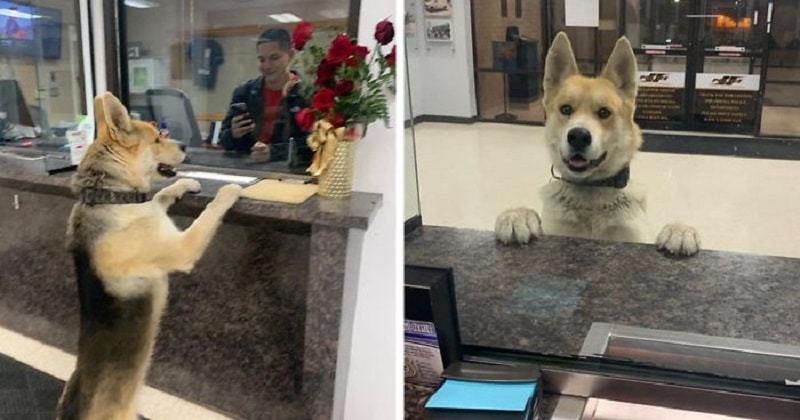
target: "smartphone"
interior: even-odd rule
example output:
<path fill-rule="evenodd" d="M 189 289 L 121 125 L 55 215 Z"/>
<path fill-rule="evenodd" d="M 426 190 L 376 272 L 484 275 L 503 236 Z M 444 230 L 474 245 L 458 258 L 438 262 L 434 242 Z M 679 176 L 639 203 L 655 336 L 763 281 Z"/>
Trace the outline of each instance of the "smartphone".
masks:
<path fill-rule="evenodd" d="M 231 112 L 233 116 L 236 116 L 241 115 L 247 113 L 247 104 L 242 102 L 238 102 L 240 103 L 235 103 L 231 104 Z"/>

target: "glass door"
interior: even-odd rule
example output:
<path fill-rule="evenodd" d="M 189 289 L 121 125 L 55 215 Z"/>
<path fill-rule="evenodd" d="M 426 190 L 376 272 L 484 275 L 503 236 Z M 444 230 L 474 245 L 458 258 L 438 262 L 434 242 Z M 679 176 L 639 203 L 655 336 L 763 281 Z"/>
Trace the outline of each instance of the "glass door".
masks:
<path fill-rule="evenodd" d="M 639 89 L 635 119 L 643 128 L 662 129 L 687 129 L 690 121 L 686 113 L 687 91 L 687 77 L 693 33 L 688 16 L 692 15 L 692 3 L 687 1 L 660 0 L 638 1 L 627 0 L 624 10 L 625 32 L 631 42 L 638 60 L 639 74 Z"/>
<path fill-rule="evenodd" d="M 768 2 L 766 20 L 767 26 L 768 58 L 765 75 L 765 85 L 760 122 L 760 133 L 764 135 L 796 137 L 800 131 L 800 0 L 776 0 Z"/>
<path fill-rule="evenodd" d="M 643 128 L 722 132 L 753 134 L 757 132 L 756 123 L 759 119 L 762 70 L 766 41 L 766 2 L 758 0 L 708 0 L 695 2 L 670 0 L 627 1 L 623 12 L 624 32 L 631 41 L 639 63 L 639 95 L 637 99 L 636 119 Z"/>
<path fill-rule="evenodd" d="M 690 109 L 693 113 L 694 129 L 701 131 L 730 132 L 742 134 L 756 134 L 763 94 L 762 71 L 766 46 L 766 2 L 755 0 L 708 0 L 699 3 L 701 7 L 700 13 L 694 21 L 699 24 L 697 38 L 694 99 Z"/>

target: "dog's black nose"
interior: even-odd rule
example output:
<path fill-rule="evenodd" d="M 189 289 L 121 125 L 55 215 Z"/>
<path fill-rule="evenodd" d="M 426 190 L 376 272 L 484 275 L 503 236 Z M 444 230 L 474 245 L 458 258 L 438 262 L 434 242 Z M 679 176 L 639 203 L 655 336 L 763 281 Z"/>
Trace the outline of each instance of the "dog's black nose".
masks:
<path fill-rule="evenodd" d="M 187 151 L 186 150 L 186 144 L 184 143 L 180 143 L 180 150 L 183 152 Z"/>
<path fill-rule="evenodd" d="M 586 128 L 580 127 L 575 127 L 577 128 L 570 129 L 567 135 L 567 138 L 569 145 L 576 149 L 583 149 L 590 145 L 592 140 L 590 132 Z"/>

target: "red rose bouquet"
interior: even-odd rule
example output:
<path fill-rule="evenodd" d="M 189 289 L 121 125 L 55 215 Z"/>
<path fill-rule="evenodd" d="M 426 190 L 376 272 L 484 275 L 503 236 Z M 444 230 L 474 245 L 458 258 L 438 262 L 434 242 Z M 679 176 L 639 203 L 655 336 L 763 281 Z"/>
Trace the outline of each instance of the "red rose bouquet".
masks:
<path fill-rule="evenodd" d="M 326 49 L 318 45 L 308 44 L 313 35 L 313 26 L 308 22 L 301 22 L 295 28 L 292 38 L 297 60 L 303 65 L 297 71 L 307 77 L 300 90 L 312 105 L 296 114 L 297 121 L 306 131 L 311 131 L 315 123 L 325 120 L 336 129 L 361 123 L 364 127 L 380 119 L 388 125 L 389 113 L 387 101 L 387 91 L 393 90 L 395 74 L 395 46 L 389 47 L 394 38 L 394 27 L 390 21 L 385 20 L 378 23 L 375 30 L 375 44 L 371 51 L 367 46 L 358 45 L 356 40 L 345 34 L 336 35 Z"/>

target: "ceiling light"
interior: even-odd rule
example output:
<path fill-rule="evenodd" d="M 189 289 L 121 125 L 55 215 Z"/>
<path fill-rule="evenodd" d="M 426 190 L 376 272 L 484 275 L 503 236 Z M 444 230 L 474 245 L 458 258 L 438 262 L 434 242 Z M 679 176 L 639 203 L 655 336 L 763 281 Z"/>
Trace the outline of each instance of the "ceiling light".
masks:
<path fill-rule="evenodd" d="M 27 13 L 21 12 L 16 10 L 4 8 L 5 9 L 0 9 L 0 15 L 18 18 L 23 19 L 33 19 L 40 18 L 43 16 L 38 15 L 34 15 Z"/>
<path fill-rule="evenodd" d="M 287 23 L 300 22 L 302 19 L 295 15 L 290 13 L 284 13 L 280 14 L 270 14 L 269 17 L 278 22 L 283 23 Z"/>
<path fill-rule="evenodd" d="M 148 0 L 125 0 L 125 5 L 129 7 L 136 8 L 155 8 L 161 6 L 157 2 Z"/>
<path fill-rule="evenodd" d="M 348 13 L 346 10 L 338 9 L 334 9 L 330 10 L 323 10 L 319 11 L 320 15 L 327 19 L 343 19 L 348 17 Z"/>

